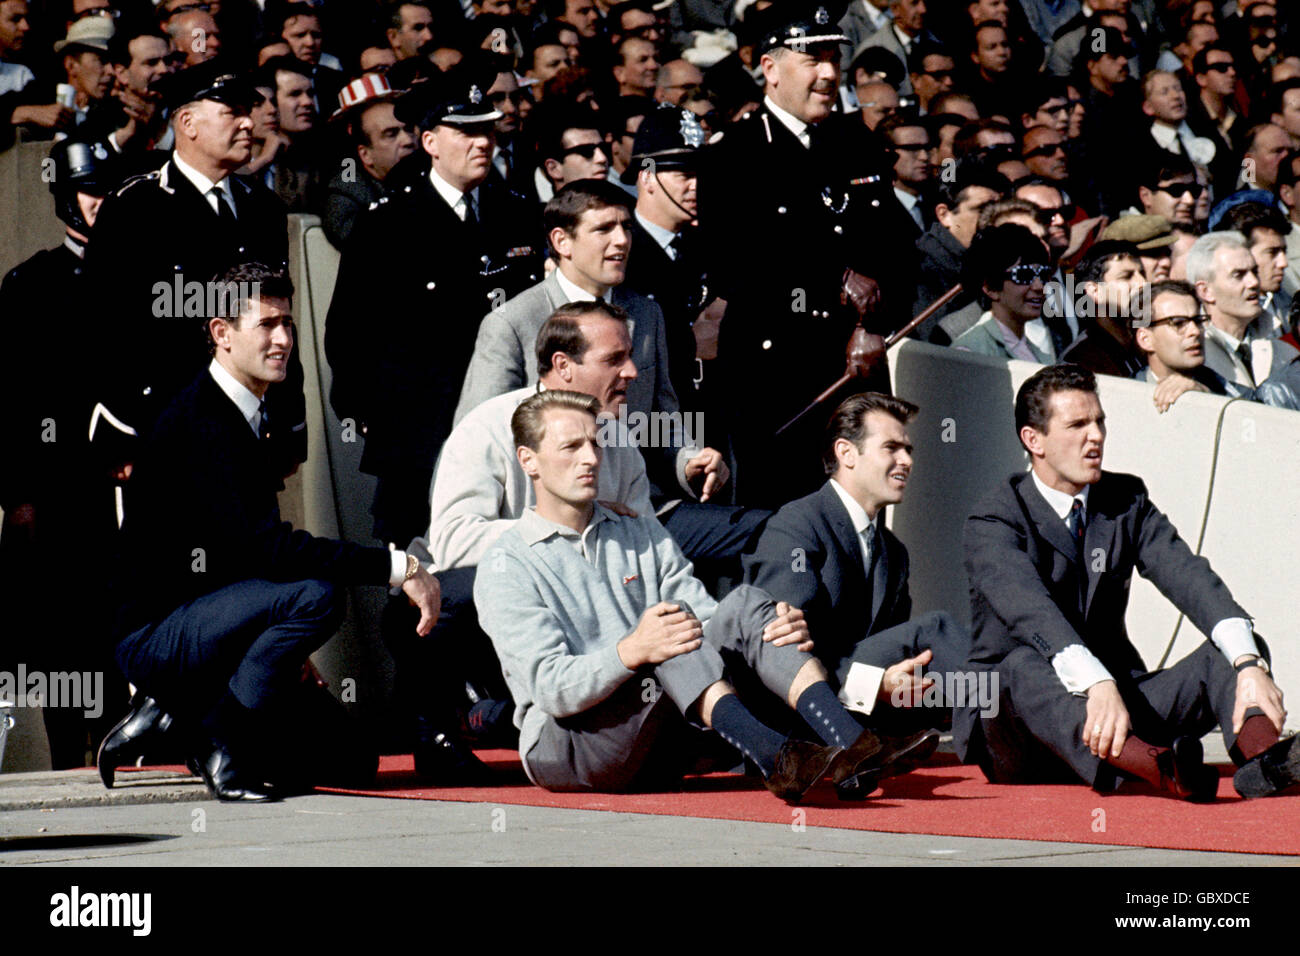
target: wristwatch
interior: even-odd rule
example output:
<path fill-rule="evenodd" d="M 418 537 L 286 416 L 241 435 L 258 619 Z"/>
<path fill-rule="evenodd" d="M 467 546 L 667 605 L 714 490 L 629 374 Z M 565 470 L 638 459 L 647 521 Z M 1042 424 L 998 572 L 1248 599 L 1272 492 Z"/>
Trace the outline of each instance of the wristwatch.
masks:
<path fill-rule="evenodd" d="M 1266 660 L 1260 656 L 1256 656 L 1246 660 L 1235 666 L 1236 673 L 1240 673 L 1244 670 L 1251 667 L 1258 667 L 1267 674 L 1271 673 L 1269 666 Z"/>
<path fill-rule="evenodd" d="M 409 580 L 415 576 L 420 569 L 420 564 L 418 558 L 413 554 L 407 553 L 407 565 L 403 580 L 404 582 Z"/>

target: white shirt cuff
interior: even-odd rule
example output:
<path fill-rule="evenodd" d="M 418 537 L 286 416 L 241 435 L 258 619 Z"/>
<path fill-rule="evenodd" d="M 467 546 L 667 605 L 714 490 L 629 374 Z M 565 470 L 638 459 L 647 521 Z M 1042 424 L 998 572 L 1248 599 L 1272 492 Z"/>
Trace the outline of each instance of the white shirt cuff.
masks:
<path fill-rule="evenodd" d="M 838 694 L 839 700 L 848 710 L 868 715 L 873 711 L 886 669 L 854 661 Z"/>
<path fill-rule="evenodd" d="M 681 488 L 691 500 L 697 500 L 697 494 L 691 486 L 686 476 L 686 464 L 700 453 L 702 449 L 696 446 L 692 445 L 679 448 L 676 456 L 675 467 L 677 479 Z"/>
<path fill-rule="evenodd" d="M 1255 641 L 1250 620 L 1243 618 L 1232 618 L 1219 621 L 1214 627 L 1210 636 L 1211 641 L 1225 656 L 1230 664 L 1243 655 L 1260 655 Z"/>
<path fill-rule="evenodd" d="M 1097 683 L 1114 678 L 1086 646 L 1079 644 L 1071 644 L 1052 658 L 1052 665 L 1058 677 L 1070 694 L 1081 694 Z"/>
<path fill-rule="evenodd" d="M 391 563 L 389 586 L 395 588 L 400 588 L 405 579 L 407 564 L 407 552 L 394 549 L 390 551 Z"/>

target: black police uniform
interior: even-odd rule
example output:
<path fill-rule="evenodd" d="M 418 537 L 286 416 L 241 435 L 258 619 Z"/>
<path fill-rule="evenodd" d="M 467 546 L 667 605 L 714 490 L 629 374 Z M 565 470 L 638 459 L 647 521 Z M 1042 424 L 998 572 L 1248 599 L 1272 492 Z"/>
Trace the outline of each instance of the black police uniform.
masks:
<path fill-rule="evenodd" d="M 819 464 L 820 432 L 839 397 L 869 388 L 888 390 L 888 375 L 883 363 L 869 380 L 856 379 L 776 441 L 774 432 L 844 373 L 846 348 L 857 314 L 839 301 L 844 270 L 848 267 L 879 282 L 884 307 L 867 321 L 869 330 L 884 334 L 905 323 L 914 290 L 913 222 L 891 191 L 891 158 L 861 122 L 835 114 L 809 129 L 813 141 L 808 149 L 765 105 L 735 123 L 709 149 L 699 188 L 701 222 L 707 249 L 715 251 L 709 278 L 718 295 L 729 303 L 719 332 L 718 357 L 736 463 L 736 493 L 741 503 L 773 507 L 813 490 L 824 480 Z M 816 36 L 812 23 L 807 25 L 802 36 Z"/>
<path fill-rule="evenodd" d="M 361 469 L 380 478 L 374 510 L 376 537 L 403 546 L 428 530 L 429 487 L 436 456 L 448 434 L 482 315 L 542 279 L 542 229 L 535 207 L 519 195 L 487 182 L 478 188 L 477 223 L 462 222 L 425 175 L 408 181 L 358 216 L 342 256 L 338 279 L 326 321 L 325 350 L 333 375 L 330 400 L 336 415 L 366 429 Z"/>

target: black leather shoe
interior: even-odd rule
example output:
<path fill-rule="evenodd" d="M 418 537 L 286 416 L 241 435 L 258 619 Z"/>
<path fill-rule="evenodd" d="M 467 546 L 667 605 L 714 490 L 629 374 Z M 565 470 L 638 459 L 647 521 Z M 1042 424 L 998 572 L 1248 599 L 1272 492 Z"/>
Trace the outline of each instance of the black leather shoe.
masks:
<path fill-rule="evenodd" d="M 902 737 L 871 735 L 878 745 L 874 753 L 869 753 L 869 743 L 863 744 L 861 737 L 854 748 L 861 746 L 870 755 L 854 763 L 844 759 L 835 778 L 837 796 L 842 800 L 864 800 L 877 788 L 882 780 L 909 772 L 929 758 L 937 748 L 941 736 L 937 730 L 927 729 Z M 864 730 L 864 735 L 872 732 Z"/>
<path fill-rule="evenodd" d="M 143 755 L 146 749 L 156 738 L 170 728 L 173 719 L 151 698 L 138 694 L 132 701 L 132 710 L 110 730 L 101 743 L 98 751 L 96 763 L 102 780 L 107 788 L 113 788 L 116 768 L 133 763 Z"/>
<path fill-rule="evenodd" d="M 464 742 L 446 733 L 439 733 L 430 741 L 417 744 L 414 750 L 415 772 L 422 782 L 438 786 L 489 786 L 495 782 L 494 774 L 483 762 L 479 760 Z"/>
<path fill-rule="evenodd" d="M 1199 738 L 1192 736 L 1186 736 L 1175 739 L 1169 751 L 1156 759 L 1162 774 L 1169 782 L 1172 791 L 1190 802 L 1204 803 L 1213 802 L 1217 795 L 1219 776 L 1217 769 L 1205 764 L 1202 744 Z"/>
<path fill-rule="evenodd" d="M 1278 742 L 1240 767 L 1234 775 L 1234 787 L 1241 796 L 1247 799 L 1254 799 L 1278 794 L 1300 784 L 1300 733 Z"/>
<path fill-rule="evenodd" d="M 765 779 L 766 788 L 789 804 L 797 804 L 811 787 L 815 785 L 829 771 L 834 760 L 844 752 L 842 748 L 826 746 L 789 737 L 778 751 L 775 768 L 772 774 Z"/>
<path fill-rule="evenodd" d="M 222 745 L 216 745 L 208 756 L 198 760 L 199 771 L 210 792 L 223 802 L 266 802 L 277 800 L 278 796 L 267 785 L 250 781 L 243 778 L 227 750 Z"/>

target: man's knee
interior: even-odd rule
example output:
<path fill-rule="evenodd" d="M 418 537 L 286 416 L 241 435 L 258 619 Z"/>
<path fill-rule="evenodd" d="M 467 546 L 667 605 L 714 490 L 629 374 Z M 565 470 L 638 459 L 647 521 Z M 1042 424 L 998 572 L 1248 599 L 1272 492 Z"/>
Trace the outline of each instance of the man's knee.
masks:
<path fill-rule="evenodd" d="M 298 583 L 293 602 L 294 615 L 319 620 L 323 627 L 337 628 L 341 624 L 345 608 L 344 596 L 339 588 L 331 582 L 318 579 L 308 579 Z"/>

